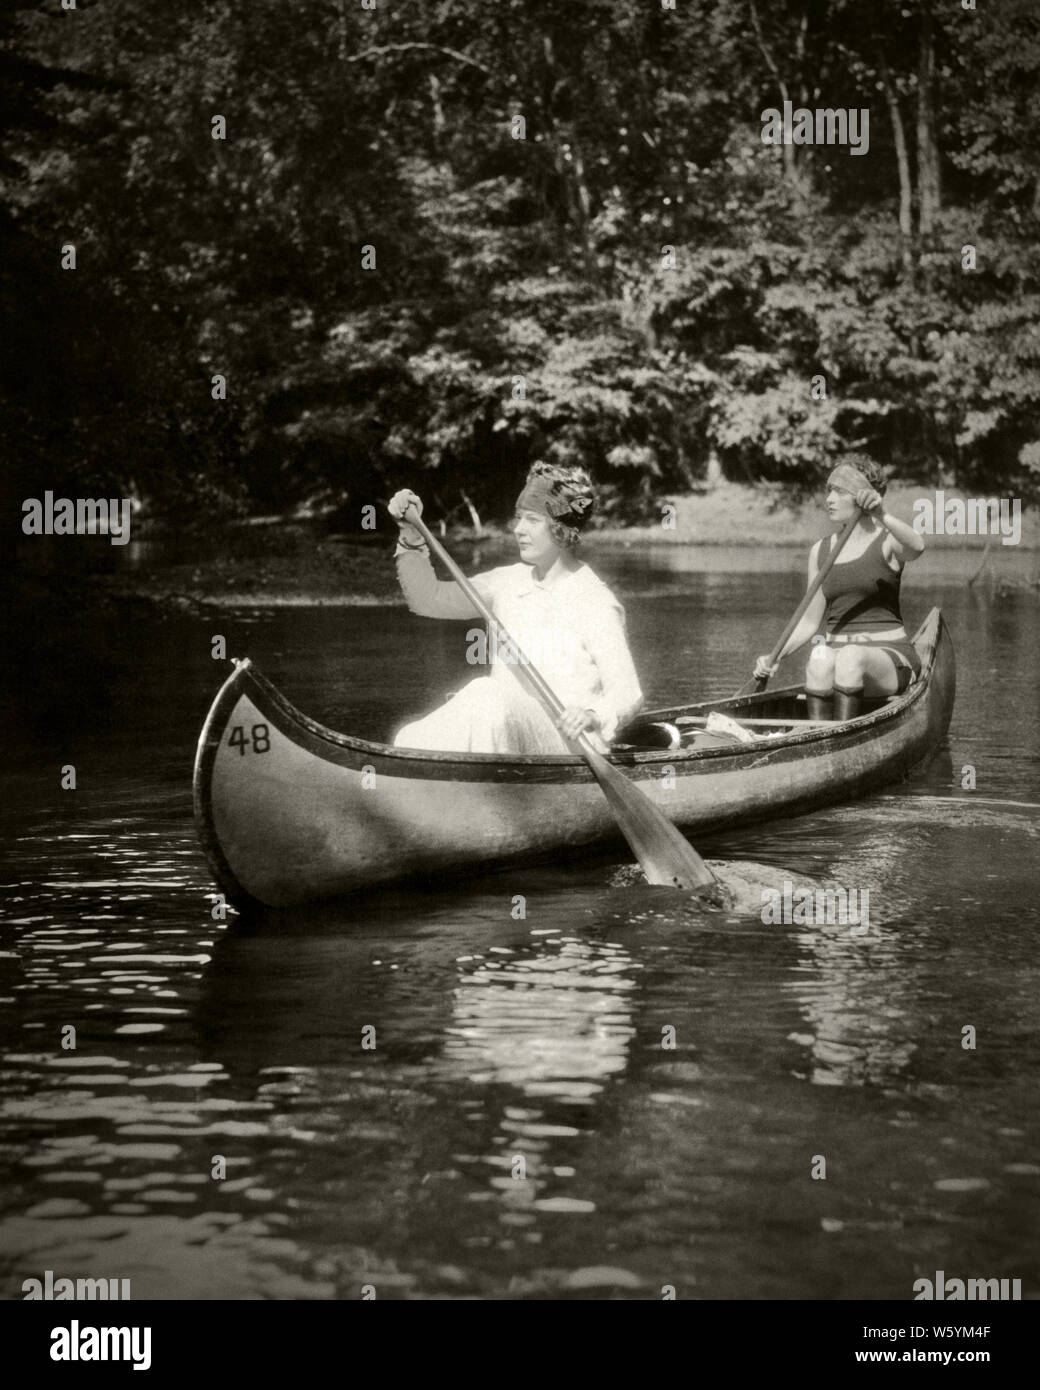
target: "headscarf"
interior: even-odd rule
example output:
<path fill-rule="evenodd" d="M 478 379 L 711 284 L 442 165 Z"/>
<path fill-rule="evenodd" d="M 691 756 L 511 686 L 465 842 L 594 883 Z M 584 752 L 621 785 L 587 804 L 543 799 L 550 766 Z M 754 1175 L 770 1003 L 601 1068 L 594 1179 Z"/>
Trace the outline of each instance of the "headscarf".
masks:
<path fill-rule="evenodd" d="M 537 474 L 529 477 L 517 501 L 516 510 L 530 510 L 546 516 L 566 527 L 580 531 L 591 515 L 593 504 L 593 495 L 588 486 L 577 482 L 564 481 L 545 474 Z"/>
<path fill-rule="evenodd" d="M 876 475 L 873 481 L 855 464 L 846 461 L 838 464 L 829 475 L 827 482 L 828 487 L 837 487 L 845 490 L 854 496 L 865 489 L 871 489 L 883 494 L 887 483 L 880 469 L 875 464 L 871 466 Z"/>

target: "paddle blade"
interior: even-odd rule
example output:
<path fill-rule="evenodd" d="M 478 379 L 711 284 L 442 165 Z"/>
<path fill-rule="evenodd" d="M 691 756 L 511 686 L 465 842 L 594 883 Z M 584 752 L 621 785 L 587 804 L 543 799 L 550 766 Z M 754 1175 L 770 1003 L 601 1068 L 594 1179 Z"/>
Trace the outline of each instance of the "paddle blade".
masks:
<path fill-rule="evenodd" d="M 598 754 L 585 752 L 585 757 L 617 819 L 619 825 L 649 883 L 689 890 L 718 885 L 718 881 L 703 860 L 677 829 L 637 786 L 631 783 L 619 769 Z"/>

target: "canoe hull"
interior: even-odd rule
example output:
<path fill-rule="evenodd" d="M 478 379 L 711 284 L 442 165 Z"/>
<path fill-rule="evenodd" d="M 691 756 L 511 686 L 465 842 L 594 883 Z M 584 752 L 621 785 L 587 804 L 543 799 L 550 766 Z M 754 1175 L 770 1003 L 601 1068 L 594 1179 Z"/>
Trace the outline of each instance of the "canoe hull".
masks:
<path fill-rule="evenodd" d="M 195 768 L 195 804 L 200 836 L 220 888 L 234 902 L 284 906 L 342 894 L 391 879 L 499 864 L 618 839 L 617 825 L 584 762 L 566 756 L 504 759 L 483 755 L 417 753 L 338 734 L 301 715 L 247 662 L 242 662 L 217 696 L 200 739 Z M 938 746 L 948 727 L 954 695 L 953 646 L 937 609 L 915 636 L 925 664 L 921 681 L 904 696 L 857 721 L 771 737 L 753 744 L 691 750 L 618 753 L 614 759 L 667 816 L 691 834 L 789 814 L 855 796 L 901 776 Z M 778 692 L 659 712 L 670 718 L 717 709 L 748 718 L 765 711 Z"/>

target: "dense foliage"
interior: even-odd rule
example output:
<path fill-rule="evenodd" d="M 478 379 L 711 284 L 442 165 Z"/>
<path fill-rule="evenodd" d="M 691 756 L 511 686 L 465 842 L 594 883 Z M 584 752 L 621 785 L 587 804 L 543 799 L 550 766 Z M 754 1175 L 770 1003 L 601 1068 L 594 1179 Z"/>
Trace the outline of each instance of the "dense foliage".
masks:
<path fill-rule="evenodd" d="M 531 458 L 543 455 L 582 459 L 631 515 L 719 469 L 728 476 L 813 487 L 842 441 L 867 446 L 901 478 L 1036 495 L 1040 467 L 1040 9 L 1030 0 L 965 9 L 953 0 L 675 0 L 372 0 L 176 0 L 86 0 L 12 3 L 0 23 L 5 138 L 0 153 L 0 286 L 5 434 L 14 495 L 59 489 L 135 491 L 159 517 L 330 501 L 354 510 L 408 481 L 443 515 L 502 514 Z M 870 108 L 870 149 L 762 144 L 762 111 L 793 105 Z"/>

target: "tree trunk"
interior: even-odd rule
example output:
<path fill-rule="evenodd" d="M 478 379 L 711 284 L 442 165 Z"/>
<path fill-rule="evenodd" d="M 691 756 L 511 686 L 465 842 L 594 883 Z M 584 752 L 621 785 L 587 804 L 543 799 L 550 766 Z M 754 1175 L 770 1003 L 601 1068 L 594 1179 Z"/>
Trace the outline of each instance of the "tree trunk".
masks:
<path fill-rule="evenodd" d="M 919 233 L 924 238 L 932 232 L 936 218 L 941 209 L 940 164 L 935 128 L 934 102 L 935 98 L 935 47 L 933 19 L 927 11 L 922 16 L 918 74 L 917 145 L 919 215 Z"/>
<path fill-rule="evenodd" d="M 583 157 L 572 127 L 568 132 L 570 149 L 572 156 L 571 165 L 573 173 L 574 198 L 583 257 L 587 276 L 591 283 L 599 284 L 599 273 L 591 241 L 590 228 L 592 202 L 587 183 Z"/>
<path fill-rule="evenodd" d="M 550 138 L 554 166 L 564 193 L 567 220 L 578 238 L 587 277 L 590 283 L 599 286 L 598 270 L 592 250 L 589 226 L 591 214 L 591 200 L 586 180 L 583 160 L 571 122 L 558 120 L 554 109 L 554 95 L 559 89 L 553 42 L 549 35 L 543 35 L 542 43 L 548 77 L 547 86 L 550 94 L 544 102 L 546 122 Z"/>
<path fill-rule="evenodd" d="M 441 86 L 436 74 L 430 73 L 428 80 L 430 92 L 435 146 L 439 151 L 446 123 L 441 96 Z"/>
<path fill-rule="evenodd" d="M 882 55 L 879 67 L 892 124 L 899 180 L 899 226 L 903 244 L 902 256 L 904 269 L 909 270 L 912 265 L 912 180 L 908 148 L 904 123 L 899 105 L 898 96 L 886 62 Z"/>
<path fill-rule="evenodd" d="M 480 538 L 483 534 L 483 530 L 481 520 L 478 512 L 471 499 L 464 489 L 460 489 L 460 495 L 469 514 L 471 522 L 475 535 Z"/>
<path fill-rule="evenodd" d="M 782 159 L 785 181 L 791 193 L 796 212 L 801 216 L 807 211 L 811 192 L 811 177 L 806 161 L 796 158 L 796 147 L 785 142 L 781 145 Z M 782 104 L 791 100 L 790 87 L 783 77 L 774 56 L 766 43 L 755 0 L 749 0 L 750 14 L 757 42 L 764 59 L 777 84 Z M 804 56 L 804 40 L 808 17 L 806 12 L 803 17 L 798 39 L 799 57 Z M 802 86 L 803 94 L 805 90 L 803 81 Z"/>

